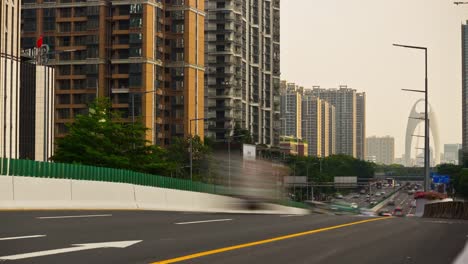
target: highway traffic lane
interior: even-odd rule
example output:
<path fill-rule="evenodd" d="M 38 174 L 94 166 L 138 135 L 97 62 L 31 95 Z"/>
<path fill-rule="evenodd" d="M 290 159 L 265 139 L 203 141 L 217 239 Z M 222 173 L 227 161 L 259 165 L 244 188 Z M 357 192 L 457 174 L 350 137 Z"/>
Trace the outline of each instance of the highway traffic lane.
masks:
<path fill-rule="evenodd" d="M 445 223 L 432 222 L 431 220 L 415 218 L 395 218 L 388 221 L 380 221 L 339 229 L 272 243 L 201 257 L 178 263 L 221 263 L 225 264 L 244 263 L 252 263 L 252 259 L 257 263 L 305 263 L 309 264 L 320 263 L 334 264 L 349 263 L 375 263 L 390 264 L 401 263 L 450 264 L 465 246 L 468 229 L 468 221 L 456 221 Z"/>
<path fill-rule="evenodd" d="M 69 219 L 55 219 L 47 225 L 29 215 L 30 222 L 25 226 L 34 227 L 33 234 L 41 231 L 48 236 L 39 238 L 10 241 L 0 241 L 0 256 L 71 247 L 74 244 L 117 241 L 142 240 L 142 242 L 125 249 L 97 249 L 22 260 L 18 263 L 60 263 L 64 262 L 73 263 L 147 263 L 159 258 L 167 258 L 184 253 L 210 249 L 219 246 L 227 246 L 238 243 L 243 243 L 255 240 L 329 226 L 357 220 L 351 217 L 339 217 L 315 215 L 311 216 L 287 217 L 282 217 L 275 215 L 258 215 L 190 214 L 154 212 L 112 212 L 113 217 L 105 218 Z M 206 219 L 215 219 L 213 217 L 223 219 L 230 216 L 235 221 L 227 222 L 217 222 L 195 225 L 175 225 L 175 221 L 184 221 Z M 164 223 L 157 219 L 158 217 L 170 220 Z M 20 232 L 22 236 L 27 232 Z M 4 233 L 2 228 L 2 238 Z"/>

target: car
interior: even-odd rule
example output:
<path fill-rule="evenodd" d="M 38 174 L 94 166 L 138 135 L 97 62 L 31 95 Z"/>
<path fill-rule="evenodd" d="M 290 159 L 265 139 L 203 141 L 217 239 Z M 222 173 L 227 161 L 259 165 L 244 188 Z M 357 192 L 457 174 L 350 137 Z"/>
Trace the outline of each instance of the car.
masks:
<path fill-rule="evenodd" d="M 338 194 L 335 195 L 335 198 L 338 199 L 343 199 L 344 198 L 343 195 L 338 193 Z"/>
<path fill-rule="evenodd" d="M 388 216 L 386 217 L 392 216 L 392 215 L 388 209 L 383 209 L 379 211 L 378 215 L 381 216 Z"/>
<path fill-rule="evenodd" d="M 416 208 L 416 200 L 413 200 L 411 203 L 411 208 Z"/>
<path fill-rule="evenodd" d="M 396 186 L 394 187 L 400 187 L 402 185 L 398 183 L 394 185 Z"/>
<path fill-rule="evenodd" d="M 372 195 L 368 194 L 367 193 L 366 198 L 370 198 L 370 196 Z"/>
<path fill-rule="evenodd" d="M 353 198 L 357 199 L 360 198 L 359 194 L 355 194 L 354 193 Z"/>
<path fill-rule="evenodd" d="M 414 194 L 414 190 L 408 190 L 408 192 L 406 192 L 410 195 L 413 195 Z"/>
<path fill-rule="evenodd" d="M 396 205 L 395 204 L 395 201 L 393 200 L 389 200 L 387 203 L 387 205 L 392 206 Z"/>
<path fill-rule="evenodd" d="M 381 193 L 376 193 L 375 196 L 381 196 Z"/>
<path fill-rule="evenodd" d="M 360 192 L 360 194 L 365 194 L 366 192 L 363 188 Z"/>
<path fill-rule="evenodd" d="M 357 209 L 358 207 L 357 203 L 354 203 L 354 202 L 350 204 L 351 208 Z"/>
<path fill-rule="evenodd" d="M 370 205 L 375 205 L 378 203 L 374 200 L 371 200 L 370 203 Z"/>
<path fill-rule="evenodd" d="M 393 212 L 393 216 L 402 217 L 404 216 L 403 209 L 399 207 L 395 208 Z"/>

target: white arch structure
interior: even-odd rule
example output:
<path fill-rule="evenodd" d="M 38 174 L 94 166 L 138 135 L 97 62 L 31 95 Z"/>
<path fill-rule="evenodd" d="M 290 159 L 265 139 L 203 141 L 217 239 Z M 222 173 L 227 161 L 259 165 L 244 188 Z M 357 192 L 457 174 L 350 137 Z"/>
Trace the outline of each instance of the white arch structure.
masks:
<path fill-rule="evenodd" d="M 405 160 L 406 166 L 411 165 L 411 148 L 415 130 L 420 123 L 424 123 L 424 112 L 417 112 L 416 109 L 418 103 L 426 101 L 423 99 L 419 99 L 414 105 L 411 111 L 409 116 L 408 121 L 406 132 L 405 145 Z M 436 164 L 440 164 L 440 150 L 438 130 L 437 120 L 436 119 L 435 114 L 431 105 L 429 105 L 429 119 L 430 131 L 432 135 L 433 140 L 434 152 L 435 150 L 434 156 L 434 160 Z"/>

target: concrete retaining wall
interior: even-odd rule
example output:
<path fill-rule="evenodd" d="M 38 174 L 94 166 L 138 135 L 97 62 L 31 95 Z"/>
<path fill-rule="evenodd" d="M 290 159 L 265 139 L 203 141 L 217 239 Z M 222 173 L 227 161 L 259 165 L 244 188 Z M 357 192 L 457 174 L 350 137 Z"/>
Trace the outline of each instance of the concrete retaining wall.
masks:
<path fill-rule="evenodd" d="M 434 218 L 461 219 L 465 219 L 468 220 L 468 202 L 438 202 L 436 203 L 426 204 L 423 217 Z"/>
<path fill-rule="evenodd" d="M 244 208 L 245 201 L 237 198 L 203 193 L 143 186 L 129 184 L 61 179 L 22 177 L 0 176 L 0 209 L 120 209 L 133 209 L 179 211 L 225 212 L 240 213 L 307 214 L 308 210 L 271 204 L 264 205 L 261 210 L 249 211 Z"/>

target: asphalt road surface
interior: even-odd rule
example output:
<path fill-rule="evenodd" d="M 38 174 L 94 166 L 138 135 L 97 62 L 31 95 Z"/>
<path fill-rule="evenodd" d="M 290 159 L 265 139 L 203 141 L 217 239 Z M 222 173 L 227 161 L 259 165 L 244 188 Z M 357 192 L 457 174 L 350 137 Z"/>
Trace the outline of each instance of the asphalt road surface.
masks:
<path fill-rule="evenodd" d="M 468 221 L 439 220 L 410 217 L 404 218 L 367 218 L 360 216 L 312 215 L 300 216 L 217 214 L 172 212 L 114 211 L 36 211 L 16 212 L 0 212 L 0 262 L 13 263 L 181 263 L 352 263 L 412 264 L 417 263 L 431 264 L 452 263 L 467 243 Z"/>

